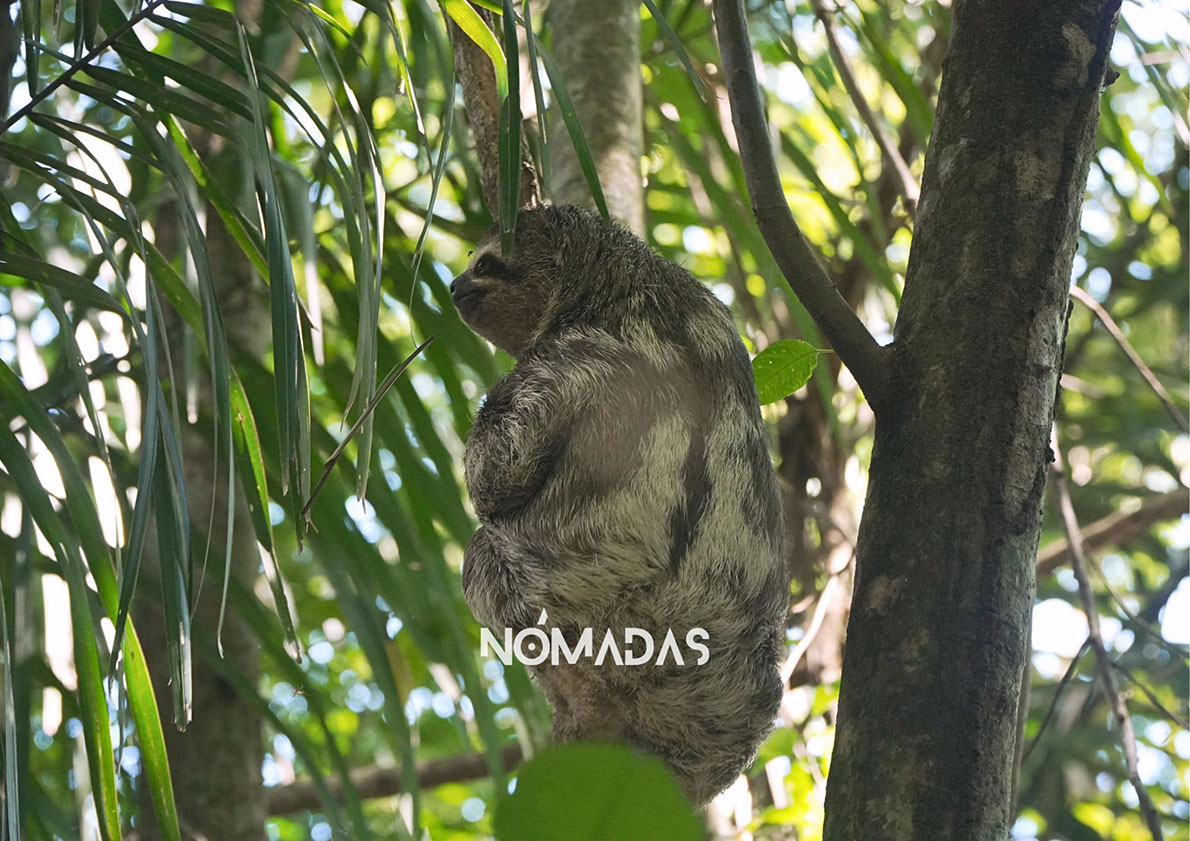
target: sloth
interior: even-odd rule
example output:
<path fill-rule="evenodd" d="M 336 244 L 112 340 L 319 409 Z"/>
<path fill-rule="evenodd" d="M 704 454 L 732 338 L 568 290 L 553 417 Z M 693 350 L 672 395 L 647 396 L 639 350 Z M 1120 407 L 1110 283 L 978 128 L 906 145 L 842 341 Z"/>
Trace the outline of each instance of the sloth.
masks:
<path fill-rule="evenodd" d="M 463 592 L 477 620 L 495 631 L 541 627 L 577 646 L 584 629 L 593 629 L 596 648 L 608 629 L 621 641 L 627 628 L 644 630 L 660 648 L 668 633 L 681 643 L 694 628 L 705 632 L 706 657 L 654 657 L 640 665 L 562 659 L 529 667 L 554 711 L 553 740 L 607 740 L 628 743 L 665 761 L 694 805 L 705 804 L 750 765 L 774 721 L 783 691 L 778 670 L 790 586 L 782 555 L 781 509 L 750 362 L 727 307 L 682 268 L 656 254 L 632 232 L 577 206 L 543 206 L 520 213 L 513 247 L 503 255 L 496 230 L 480 241 L 466 270 L 452 282 L 449 292 L 466 325 L 517 360 L 514 369 L 492 386 L 473 423 L 465 448 L 465 479 L 481 526 L 465 549 Z"/>

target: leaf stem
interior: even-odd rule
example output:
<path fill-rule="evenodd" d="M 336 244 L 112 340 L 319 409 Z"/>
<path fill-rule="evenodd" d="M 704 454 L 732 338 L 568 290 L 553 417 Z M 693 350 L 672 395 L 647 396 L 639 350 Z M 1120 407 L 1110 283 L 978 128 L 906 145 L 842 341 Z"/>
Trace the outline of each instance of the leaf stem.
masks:
<path fill-rule="evenodd" d="M 31 97 L 30 101 L 0 124 L 0 137 L 16 123 L 30 114 L 37 105 L 44 101 L 58 89 L 68 82 L 80 71 L 86 68 L 90 63 L 142 20 L 150 16 L 166 0 L 151 0 L 143 8 L 114 30 L 102 41 L 86 54 L 77 60 L 39 92 Z"/>

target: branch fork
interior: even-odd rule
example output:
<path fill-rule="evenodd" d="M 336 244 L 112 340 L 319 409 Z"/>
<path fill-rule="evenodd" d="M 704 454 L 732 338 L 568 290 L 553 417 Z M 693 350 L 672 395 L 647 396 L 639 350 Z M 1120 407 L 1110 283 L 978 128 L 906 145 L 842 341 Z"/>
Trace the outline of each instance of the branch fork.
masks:
<path fill-rule="evenodd" d="M 879 345 L 835 287 L 816 257 L 789 210 L 777 171 L 757 78 L 742 0 L 713 0 L 713 9 L 735 133 L 753 211 L 761 233 L 785 279 L 856 380 L 877 413 L 889 398 L 890 351 Z"/>

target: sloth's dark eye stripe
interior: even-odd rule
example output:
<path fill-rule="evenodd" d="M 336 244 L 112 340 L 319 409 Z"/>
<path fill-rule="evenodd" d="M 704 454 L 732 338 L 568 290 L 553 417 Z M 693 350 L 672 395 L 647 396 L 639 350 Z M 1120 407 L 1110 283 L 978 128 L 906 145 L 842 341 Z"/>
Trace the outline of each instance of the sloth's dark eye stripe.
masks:
<path fill-rule="evenodd" d="M 505 267 L 502 261 L 491 254 L 483 254 L 476 262 L 473 271 L 475 275 L 483 277 L 502 277 L 505 273 Z"/>

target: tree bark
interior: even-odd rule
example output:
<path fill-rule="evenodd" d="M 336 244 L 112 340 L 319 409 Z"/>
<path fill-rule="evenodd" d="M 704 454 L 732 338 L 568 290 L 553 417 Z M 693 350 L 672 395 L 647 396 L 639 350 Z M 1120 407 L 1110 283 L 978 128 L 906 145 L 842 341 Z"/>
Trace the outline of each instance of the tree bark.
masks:
<path fill-rule="evenodd" d="M 878 417 L 841 687 L 838 726 L 826 803 L 825 841 L 983 841 L 1006 839 L 1011 825 L 1011 779 L 1020 673 L 1026 658 L 1049 437 L 1063 356 L 1071 262 L 1119 0 L 959 0 L 929 149 L 905 289 L 893 347 L 889 397 Z"/>
<path fill-rule="evenodd" d="M 499 218 L 500 198 L 500 180 L 498 150 L 500 104 L 496 77 L 491 58 L 447 16 L 447 27 L 453 50 L 455 71 L 463 93 L 464 108 L 475 144 L 476 157 L 480 165 L 481 189 L 485 204 L 494 220 Z M 522 137 L 522 158 L 520 172 L 520 207 L 535 206 L 539 200 L 539 190 L 536 176 L 526 143 Z M 476 10 L 499 40 L 501 31 L 493 25 L 493 15 L 485 10 Z"/>
<path fill-rule="evenodd" d="M 561 70 L 588 142 L 611 216 L 639 234 L 644 229 L 641 159 L 643 144 L 642 111 L 642 84 L 640 68 L 640 3 L 635 0 L 552 0 L 548 12 L 552 35 L 552 52 Z M 594 206 L 591 194 L 571 144 L 565 136 L 560 117 L 553 120 L 551 192 L 554 202 Z"/>

